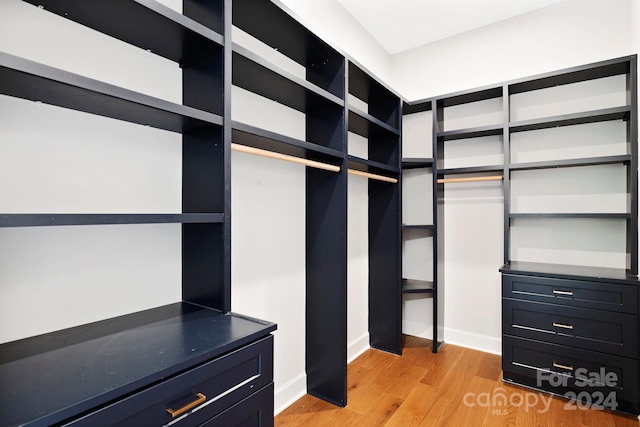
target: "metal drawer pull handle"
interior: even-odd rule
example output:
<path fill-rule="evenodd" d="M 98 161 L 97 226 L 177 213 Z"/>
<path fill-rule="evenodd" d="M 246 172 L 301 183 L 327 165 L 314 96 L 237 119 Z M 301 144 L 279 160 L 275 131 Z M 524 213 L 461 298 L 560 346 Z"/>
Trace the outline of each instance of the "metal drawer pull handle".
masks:
<path fill-rule="evenodd" d="M 573 292 L 571 291 L 565 291 L 557 290 L 553 290 L 553 294 L 559 295 L 572 296 L 573 296 Z"/>
<path fill-rule="evenodd" d="M 573 329 L 575 328 L 571 325 L 568 325 L 555 322 L 553 322 L 553 326 L 556 327 L 567 329 Z"/>
<path fill-rule="evenodd" d="M 557 368 L 565 369 L 571 371 L 575 370 L 574 369 L 572 366 L 570 366 L 559 364 L 555 362 L 553 362 L 553 366 Z"/>
<path fill-rule="evenodd" d="M 197 399 L 190 403 L 189 403 L 182 407 L 178 409 L 167 408 L 166 411 L 174 418 L 181 415 L 191 409 L 197 406 L 206 401 L 206 396 L 201 393 L 196 393 Z"/>

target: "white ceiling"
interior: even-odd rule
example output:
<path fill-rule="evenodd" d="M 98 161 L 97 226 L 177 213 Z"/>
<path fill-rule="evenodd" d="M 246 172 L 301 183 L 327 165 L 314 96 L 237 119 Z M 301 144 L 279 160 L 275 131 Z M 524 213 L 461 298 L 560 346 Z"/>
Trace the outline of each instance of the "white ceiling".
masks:
<path fill-rule="evenodd" d="M 487 25 L 558 3 L 565 0 L 337 0 L 391 55 L 396 53 Z"/>

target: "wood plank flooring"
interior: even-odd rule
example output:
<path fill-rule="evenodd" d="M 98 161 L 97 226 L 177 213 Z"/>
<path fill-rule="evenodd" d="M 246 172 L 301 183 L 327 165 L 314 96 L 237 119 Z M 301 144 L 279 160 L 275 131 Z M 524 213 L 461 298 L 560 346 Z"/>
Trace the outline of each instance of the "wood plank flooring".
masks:
<path fill-rule="evenodd" d="M 488 427 L 499 426 L 526 427 L 615 427 L 640 426 L 637 419 L 605 411 L 579 408 L 562 399 L 501 383 L 501 360 L 499 356 L 446 344 L 438 355 L 431 354 L 430 341 L 405 335 L 403 355 L 398 356 L 371 349 L 348 365 L 348 407 L 339 408 L 309 395 L 305 396 L 275 417 L 275 426 L 333 426 L 400 427 L 423 426 Z"/>

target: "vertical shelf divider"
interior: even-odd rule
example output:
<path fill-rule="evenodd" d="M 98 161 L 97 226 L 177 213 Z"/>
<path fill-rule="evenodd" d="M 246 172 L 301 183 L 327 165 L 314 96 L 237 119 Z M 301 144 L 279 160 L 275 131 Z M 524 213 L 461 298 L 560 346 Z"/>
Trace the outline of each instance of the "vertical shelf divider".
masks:
<path fill-rule="evenodd" d="M 347 166 L 345 158 L 340 173 L 330 172 L 312 168 L 306 169 L 306 299 L 306 359 L 307 393 L 340 406 L 346 406 L 347 402 L 347 267 L 347 247 L 346 243 L 347 229 Z"/>
<path fill-rule="evenodd" d="M 511 197 L 510 166 L 511 162 L 510 139 L 510 131 L 509 127 L 510 117 L 510 107 L 509 86 L 505 84 L 502 89 L 503 99 L 503 154 L 504 158 L 503 163 L 503 219 L 504 223 L 503 240 L 503 264 L 508 263 L 510 258 L 510 225 Z"/>
<path fill-rule="evenodd" d="M 628 190 L 632 196 L 630 202 L 630 209 L 631 217 L 628 223 L 628 253 L 631 254 L 630 265 L 630 274 L 637 277 L 639 270 L 638 265 L 639 261 L 637 256 L 638 252 L 638 174 L 638 93 L 637 70 L 637 57 L 634 56 L 629 59 L 629 66 L 630 66 L 628 83 L 630 95 L 629 105 L 631 106 L 630 117 L 627 123 L 629 127 L 631 161 L 628 167 L 630 169 L 629 176 L 630 181 Z"/>
<path fill-rule="evenodd" d="M 312 168 L 306 168 L 306 292 L 305 322 L 307 393 L 342 407 L 347 406 L 347 216 L 348 168 L 347 155 L 343 156 L 340 172 L 336 173 Z M 329 111 L 330 120 L 324 121 L 320 117 L 307 114 L 306 123 L 307 141 L 317 140 L 319 135 L 328 141 L 327 145 L 346 154 L 348 113 L 346 107 L 346 61 L 343 57 L 341 66 L 330 63 L 334 68 L 342 71 L 339 75 L 341 82 L 335 85 L 340 89 L 344 104 L 339 117 Z M 315 73 L 313 79 L 317 80 L 322 73 Z"/>
<path fill-rule="evenodd" d="M 444 158 L 444 151 L 443 144 L 439 141 L 438 134 L 442 127 L 442 123 L 443 107 L 439 109 L 438 100 L 431 100 L 432 119 L 433 169 L 432 180 L 433 178 L 433 198 L 432 203 L 434 227 L 434 259 L 433 266 L 434 270 L 433 317 L 433 329 L 432 352 L 437 353 L 444 343 L 444 285 L 445 281 L 444 256 L 444 183 L 438 183 L 438 167 L 443 164 Z"/>

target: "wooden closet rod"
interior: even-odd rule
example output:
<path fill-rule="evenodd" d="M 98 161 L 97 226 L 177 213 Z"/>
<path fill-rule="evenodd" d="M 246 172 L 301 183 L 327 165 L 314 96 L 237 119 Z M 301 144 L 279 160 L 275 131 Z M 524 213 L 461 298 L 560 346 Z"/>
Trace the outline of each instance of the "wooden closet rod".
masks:
<path fill-rule="evenodd" d="M 397 179 L 380 175 L 370 173 L 357 170 L 353 169 L 348 169 L 348 173 L 355 175 L 377 180 L 396 184 L 398 181 Z"/>
<path fill-rule="evenodd" d="M 319 169 L 335 172 L 339 172 L 341 167 L 333 165 L 310 160 L 293 156 L 278 153 L 246 146 L 234 143 L 231 143 L 231 148 L 233 151 L 256 155 L 290 162 Z"/>
<path fill-rule="evenodd" d="M 502 180 L 504 176 L 485 176 L 479 177 L 457 178 L 445 178 L 436 180 L 439 183 L 449 183 L 470 182 L 491 181 L 495 181 Z"/>

